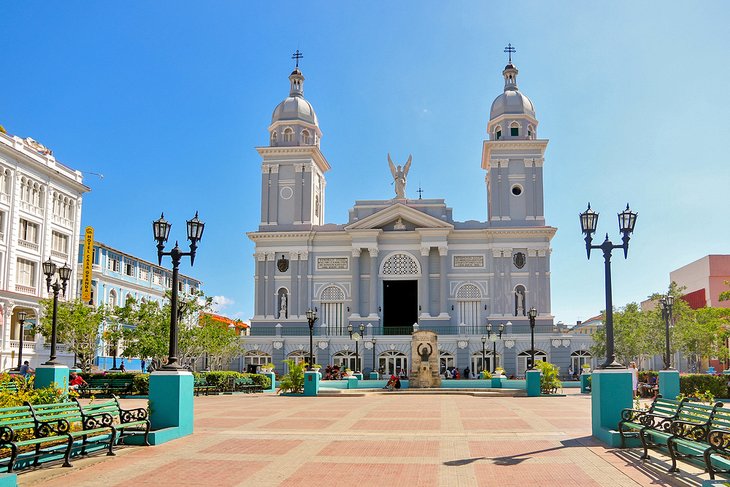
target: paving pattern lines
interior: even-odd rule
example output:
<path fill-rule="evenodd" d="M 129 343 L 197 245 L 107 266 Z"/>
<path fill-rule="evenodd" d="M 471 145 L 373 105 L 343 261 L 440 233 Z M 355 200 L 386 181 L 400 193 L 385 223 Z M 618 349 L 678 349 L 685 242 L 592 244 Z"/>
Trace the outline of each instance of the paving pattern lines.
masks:
<path fill-rule="evenodd" d="M 331 397 L 299 398 L 260 395 L 196 397 L 196 423 L 194 435 L 159 446 L 122 448 L 116 457 L 97 456 L 75 461 L 72 469 L 53 466 L 20 475 L 20 486 L 73 487 L 148 485 L 215 486 L 346 485 L 387 487 L 391 485 L 464 486 L 536 484 L 542 486 L 598 485 L 603 486 L 667 485 L 695 486 L 708 475 L 686 469 L 678 477 L 663 474 L 660 455 L 646 465 L 638 459 L 638 450 L 610 450 L 590 438 L 590 401 L 578 395 L 561 398 L 479 398 L 457 395 L 408 396 L 367 394 L 356 398 Z"/>

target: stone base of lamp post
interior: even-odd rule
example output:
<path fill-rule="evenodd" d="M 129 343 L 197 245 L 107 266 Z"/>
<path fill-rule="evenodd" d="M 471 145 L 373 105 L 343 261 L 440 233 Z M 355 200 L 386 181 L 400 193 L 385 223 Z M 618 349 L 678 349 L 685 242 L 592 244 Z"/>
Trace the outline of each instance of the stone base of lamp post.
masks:
<path fill-rule="evenodd" d="M 598 369 L 593 371 L 591 378 L 592 435 L 612 447 L 617 447 L 621 445 L 621 439 L 618 430 L 618 424 L 621 419 L 621 413 L 623 409 L 632 407 L 633 399 L 632 379 L 631 372 L 626 369 Z M 638 446 L 638 440 L 632 445 L 634 439 L 629 439 L 626 446 Z"/>
<path fill-rule="evenodd" d="M 41 388 L 50 387 L 53 383 L 65 393 L 67 392 L 69 379 L 69 368 L 64 365 L 41 365 L 36 368 L 34 384 L 34 388 Z"/>
<path fill-rule="evenodd" d="M 151 373 L 149 379 L 149 402 L 151 413 L 150 418 L 152 431 L 149 436 L 150 443 L 154 445 L 192 434 L 194 417 L 193 400 L 194 379 L 192 373 L 186 370 L 161 370 Z"/>
<path fill-rule="evenodd" d="M 377 380 L 379 379 L 379 375 L 378 372 L 374 371 L 371 371 L 369 374 L 370 381 L 371 380 Z"/>
<path fill-rule="evenodd" d="M 491 380 L 491 387 L 494 388 L 502 388 L 502 378 L 500 377 L 492 377 Z"/>
<path fill-rule="evenodd" d="M 540 396 L 540 371 L 536 370 L 527 370 L 526 373 L 526 389 L 528 397 L 536 397 Z"/>
<path fill-rule="evenodd" d="M 312 370 L 313 371 L 306 371 L 304 378 L 304 396 L 317 396 L 319 391 L 320 372 L 316 371 Z"/>
<path fill-rule="evenodd" d="M 267 373 L 263 373 L 263 375 L 267 376 L 270 378 L 271 382 L 269 389 L 267 389 L 263 392 L 275 392 L 276 390 L 276 374 L 272 371 Z"/>
<path fill-rule="evenodd" d="M 347 388 L 350 389 L 358 389 L 359 378 L 353 375 L 353 376 L 347 378 Z"/>
<path fill-rule="evenodd" d="M 666 399 L 675 399 L 680 393 L 680 380 L 679 371 L 675 370 L 661 370 L 659 373 L 659 394 Z"/>

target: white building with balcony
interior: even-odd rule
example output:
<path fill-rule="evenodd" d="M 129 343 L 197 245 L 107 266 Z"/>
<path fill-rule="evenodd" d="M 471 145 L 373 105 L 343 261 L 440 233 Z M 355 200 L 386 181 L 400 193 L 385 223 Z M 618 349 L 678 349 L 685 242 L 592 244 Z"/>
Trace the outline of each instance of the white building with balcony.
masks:
<path fill-rule="evenodd" d="M 19 311 L 26 311 L 29 321 L 34 321 L 39 315 L 39 300 L 49 296 L 41 263 L 50 258 L 58 267 L 67 264 L 73 269 L 71 283 L 76 280 L 82 201 L 82 195 L 90 190 L 83 182 L 82 173 L 58 162 L 49 149 L 30 138 L 23 139 L 0 132 L 0 324 L 0 368 L 4 370 L 16 366 L 21 329 L 17 319 Z M 30 361 L 33 367 L 48 359 L 49 351 L 40 336 L 25 330 L 22 359 Z M 59 360 L 71 365 L 73 359 L 60 344 L 57 351 Z M 75 285 L 68 285 L 66 299 L 74 299 L 76 295 Z"/>

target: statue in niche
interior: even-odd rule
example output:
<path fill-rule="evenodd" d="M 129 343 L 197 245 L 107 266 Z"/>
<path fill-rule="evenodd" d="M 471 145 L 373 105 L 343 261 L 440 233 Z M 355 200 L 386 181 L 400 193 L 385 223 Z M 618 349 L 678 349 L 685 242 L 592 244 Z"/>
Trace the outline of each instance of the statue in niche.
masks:
<path fill-rule="evenodd" d="M 399 164 L 396 169 L 396 167 L 392 161 L 388 152 L 388 160 L 391 173 L 394 179 L 396 198 L 404 199 L 406 198 L 405 193 L 407 176 L 409 171 L 412 160 L 412 156 L 410 154 L 406 163 L 402 168 Z"/>
<path fill-rule="evenodd" d="M 287 294 L 283 292 L 280 299 L 280 303 L 279 318 L 286 318 L 287 316 Z"/>
<path fill-rule="evenodd" d="M 525 304 L 525 288 L 522 286 L 518 286 L 515 291 L 515 316 L 518 316 L 519 314 L 526 315 Z"/>

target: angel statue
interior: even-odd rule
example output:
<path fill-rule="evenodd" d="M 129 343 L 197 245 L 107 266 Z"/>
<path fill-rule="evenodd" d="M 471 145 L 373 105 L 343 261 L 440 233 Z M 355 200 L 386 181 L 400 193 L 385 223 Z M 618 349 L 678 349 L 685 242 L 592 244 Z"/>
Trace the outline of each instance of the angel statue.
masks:
<path fill-rule="evenodd" d="M 390 169 L 394 180 L 395 186 L 396 198 L 405 199 L 406 180 L 412 160 L 412 156 L 410 154 L 406 164 L 402 168 L 399 164 L 396 169 L 396 167 L 393 163 L 388 152 L 388 160 Z"/>

